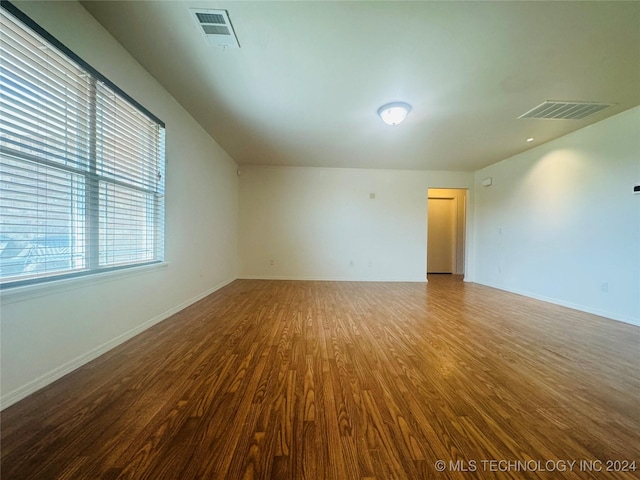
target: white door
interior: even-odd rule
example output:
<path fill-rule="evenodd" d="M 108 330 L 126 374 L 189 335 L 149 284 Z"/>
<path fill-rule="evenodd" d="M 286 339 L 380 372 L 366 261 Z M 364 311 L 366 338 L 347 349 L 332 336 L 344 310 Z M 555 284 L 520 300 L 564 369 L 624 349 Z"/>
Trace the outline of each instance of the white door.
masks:
<path fill-rule="evenodd" d="M 428 237 L 427 248 L 427 273 L 455 273 L 456 239 L 457 207 L 455 198 L 428 198 L 428 229 L 427 233 Z"/>

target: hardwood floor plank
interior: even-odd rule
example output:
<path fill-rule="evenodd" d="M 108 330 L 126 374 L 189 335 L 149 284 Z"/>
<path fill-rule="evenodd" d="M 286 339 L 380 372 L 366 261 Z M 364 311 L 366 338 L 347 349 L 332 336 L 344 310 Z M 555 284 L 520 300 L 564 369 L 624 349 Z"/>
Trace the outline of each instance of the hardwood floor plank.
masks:
<path fill-rule="evenodd" d="M 394 283 L 305 282 L 238 280 L 2 412 L 2 480 L 47 479 L 181 479 L 302 479 L 306 480 L 527 478 L 534 479 L 631 479 L 640 476 L 640 328 L 462 281 L 454 276 L 439 276 L 424 284 Z M 593 463 L 606 471 L 530 469 L 491 470 L 499 462 L 571 461 Z M 636 461 L 636 471 L 607 471 L 606 460 Z M 445 461 L 444 472 L 436 469 L 437 460 Z M 475 461 L 476 470 L 464 471 Z"/>

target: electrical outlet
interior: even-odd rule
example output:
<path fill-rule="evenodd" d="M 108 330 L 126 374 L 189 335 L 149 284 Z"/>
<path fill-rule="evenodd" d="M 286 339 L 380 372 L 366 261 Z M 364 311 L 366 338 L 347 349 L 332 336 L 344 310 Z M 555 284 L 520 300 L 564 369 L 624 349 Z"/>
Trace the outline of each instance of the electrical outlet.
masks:
<path fill-rule="evenodd" d="M 609 291 L 609 286 L 608 282 L 603 282 L 601 285 L 601 291 L 606 293 L 607 292 Z"/>
<path fill-rule="evenodd" d="M 275 263 L 273 259 L 270 260 L 270 265 L 273 266 L 275 265 Z"/>
<path fill-rule="evenodd" d="M 351 259 L 349 263 L 350 267 L 353 267 L 354 265 L 354 261 L 352 260 Z"/>

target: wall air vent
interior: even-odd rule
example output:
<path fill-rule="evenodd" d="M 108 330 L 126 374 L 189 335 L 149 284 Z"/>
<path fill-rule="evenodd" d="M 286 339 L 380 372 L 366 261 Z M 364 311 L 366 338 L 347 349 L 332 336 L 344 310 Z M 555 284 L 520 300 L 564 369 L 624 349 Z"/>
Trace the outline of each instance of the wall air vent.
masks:
<path fill-rule="evenodd" d="M 226 10 L 196 9 L 190 9 L 190 10 L 198 25 L 199 30 L 203 33 L 209 43 L 212 45 L 223 48 L 239 48 L 240 46 Z"/>
<path fill-rule="evenodd" d="M 528 118 L 537 119 L 558 119 L 579 120 L 596 113 L 612 105 L 613 104 L 586 102 L 552 101 L 548 100 L 544 102 L 518 117 L 518 119 Z"/>

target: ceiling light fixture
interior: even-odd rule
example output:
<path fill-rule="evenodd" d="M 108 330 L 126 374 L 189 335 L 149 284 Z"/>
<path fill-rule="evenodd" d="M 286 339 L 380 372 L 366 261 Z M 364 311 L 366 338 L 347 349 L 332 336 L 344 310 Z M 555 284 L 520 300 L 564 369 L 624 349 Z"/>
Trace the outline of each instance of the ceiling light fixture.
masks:
<path fill-rule="evenodd" d="M 528 138 L 526 140 L 527 142 L 531 142 L 535 139 L 532 137 Z"/>
<path fill-rule="evenodd" d="M 394 126 L 403 122 L 412 109 L 411 105 L 403 102 L 392 102 L 394 103 L 389 103 L 382 106 L 378 109 L 377 113 L 386 124 Z"/>

